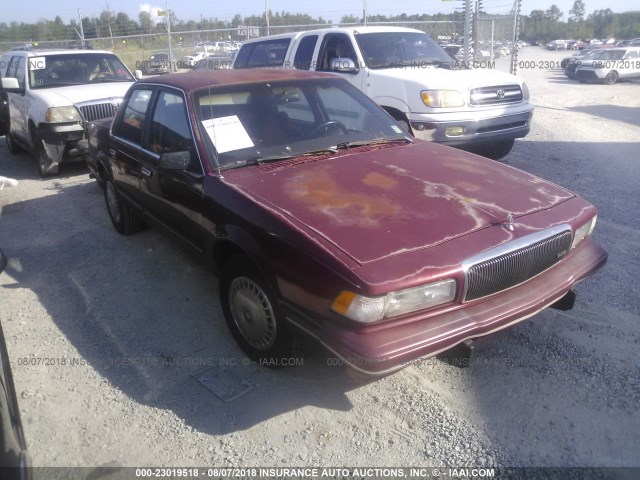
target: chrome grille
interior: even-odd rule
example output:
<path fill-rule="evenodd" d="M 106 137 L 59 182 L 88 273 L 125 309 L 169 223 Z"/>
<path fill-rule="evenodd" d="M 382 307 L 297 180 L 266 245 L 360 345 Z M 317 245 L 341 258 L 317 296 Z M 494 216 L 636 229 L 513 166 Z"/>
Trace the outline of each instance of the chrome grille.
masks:
<path fill-rule="evenodd" d="M 466 292 L 463 301 L 470 301 L 490 295 L 520 284 L 544 271 L 556 263 L 569 251 L 572 241 L 572 232 L 568 229 L 523 247 L 486 259 L 473 263 L 466 268 L 465 281 Z M 505 247 L 498 247 L 497 251 L 503 251 Z"/>
<path fill-rule="evenodd" d="M 470 93 L 470 104 L 474 106 L 478 106 L 499 104 L 519 102 L 523 100 L 523 96 L 522 91 L 519 85 L 500 85 L 496 86 L 484 87 L 472 89 Z"/>
<path fill-rule="evenodd" d="M 119 106 L 112 103 L 99 103 L 97 104 L 84 105 L 78 107 L 84 119 L 89 122 L 100 119 L 114 117 Z"/>

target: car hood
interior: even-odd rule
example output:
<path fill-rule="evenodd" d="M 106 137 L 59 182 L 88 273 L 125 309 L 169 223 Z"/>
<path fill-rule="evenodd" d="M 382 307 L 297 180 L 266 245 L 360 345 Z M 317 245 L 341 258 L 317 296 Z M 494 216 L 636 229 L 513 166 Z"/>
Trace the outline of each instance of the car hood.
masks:
<path fill-rule="evenodd" d="M 103 99 L 108 102 L 112 97 L 122 99 L 133 82 L 107 82 L 103 83 L 88 84 L 37 90 L 36 91 L 44 97 L 51 107 L 64 106 Z"/>
<path fill-rule="evenodd" d="M 469 89 L 494 85 L 521 85 L 522 81 L 519 77 L 503 72 L 487 69 L 457 69 L 439 68 L 432 65 L 423 67 L 415 67 L 380 69 L 370 70 L 377 75 L 388 79 L 418 84 L 420 89 L 456 89 L 464 93 Z"/>
<path fill-rule="evenodd" d="M 506 220 L 510 212 L 515 218 L 549 208 L 574 196 L 571 192 L 542 179 L 491 160 L 448 147 L 428 142 L 417 142 L 412 145 L 389 147 L 371 151 L 349 152 L 334 157 L 303 163 L 293 160 L 225 172 L 225 181 L 269 209 L 278 211 L 311 230 L 361 265 L 405 252 L 427 248 Z"/>

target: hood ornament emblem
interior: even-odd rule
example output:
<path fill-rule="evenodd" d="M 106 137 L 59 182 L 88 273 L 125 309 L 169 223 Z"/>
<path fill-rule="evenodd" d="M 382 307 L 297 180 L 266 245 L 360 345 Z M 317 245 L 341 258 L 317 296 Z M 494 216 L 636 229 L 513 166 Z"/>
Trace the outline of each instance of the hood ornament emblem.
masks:
<path fill-rule="evenodd" d="M 513 224 L 514 216 L 512 212 L 509 212 L 507 216 L 506 220 L 503 224 L 504 228 L 505 228 L 510 231 L 514 231 L 514 226 Z"/>

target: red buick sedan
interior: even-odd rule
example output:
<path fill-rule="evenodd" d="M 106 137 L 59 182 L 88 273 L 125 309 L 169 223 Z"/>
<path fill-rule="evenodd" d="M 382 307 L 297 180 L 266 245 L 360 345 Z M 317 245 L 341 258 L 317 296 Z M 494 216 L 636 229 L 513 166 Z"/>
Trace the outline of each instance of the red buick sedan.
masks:
<path fill-rule="evenodd" d="M 146 79 L 132 86 L 112 123 L 102 120 L 91 125 L 89 166 L 104 190 L 108 212 L 117 231 L 129 235 L 150 223 L 163 225 L 209 259 L 220 277 L 220 297 L 226 321 L 237 342 L 250 357 L 274 365 L 287 356 L 293 334 L 303 330 L 353 366 L 370 374 L 392 371 L 415 359 L 436 355 L 469 340 L 493 333 L 532 316 L 547 307 L 571 308 L 574 285 L 604 265 L 608 254 L 591 239 L 597 212 L 587 201 L 560 186 L 497 162 L 445 146 L 413 139 L 382 109 L 345 80 L 329 75 L 297 71 L 245 70 L 178 74 Z"/>

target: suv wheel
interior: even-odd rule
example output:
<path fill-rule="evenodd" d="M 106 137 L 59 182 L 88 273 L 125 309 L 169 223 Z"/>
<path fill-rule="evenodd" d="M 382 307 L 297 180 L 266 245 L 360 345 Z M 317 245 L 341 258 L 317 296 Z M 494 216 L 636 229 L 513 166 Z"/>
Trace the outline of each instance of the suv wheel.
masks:
<path fill-rule="evenodd" d="M 292 346 L 291 337 L 281 314 L 275 297 L 267 283 L 254 265 L 246 257 L 236 256 L 229 261 L 223 268 L 220 278 L 220 298 L 226 322 L 235 340 L 246 354 L 253 360 L 270 367 L 277 367 L 282 366 L 282 359 L 290 354 Z"/>
<path fill-rule="evenodd" d="M 123 235 L 128 235 L 143 230 L 145 226 L 141 218 L 119 193 L 111 180 L 107 180 L 105 184 L 104 194 L 109 215 L 116 230 Z"/>
<path fill-rule="evenodd" d="M 605 83 L 608 85 L 612 85 L 616 83 L 619 77 L 618 73 L 615 71 L 611 71 L 606 75 L 605 79 Z"/>
<path fill-rule="evenodd" d="M 5 136 L 7 147 L 10 153 L 15 155 L 16 154 L 23 153 L 24 149 L 16 142 L 13 136 L 10 132 L 7 132 Z"/>
<path fill-rule="evenodd" d="M 54 164 L 47 154 L 43 144 L 43 141 L 37 133 L 33 132 L 32 134 L 33 148 L 33 155 L 35 156 L 39 173 L 43 177 L 56 175 L 59 171 L 59 164 Z"/>

